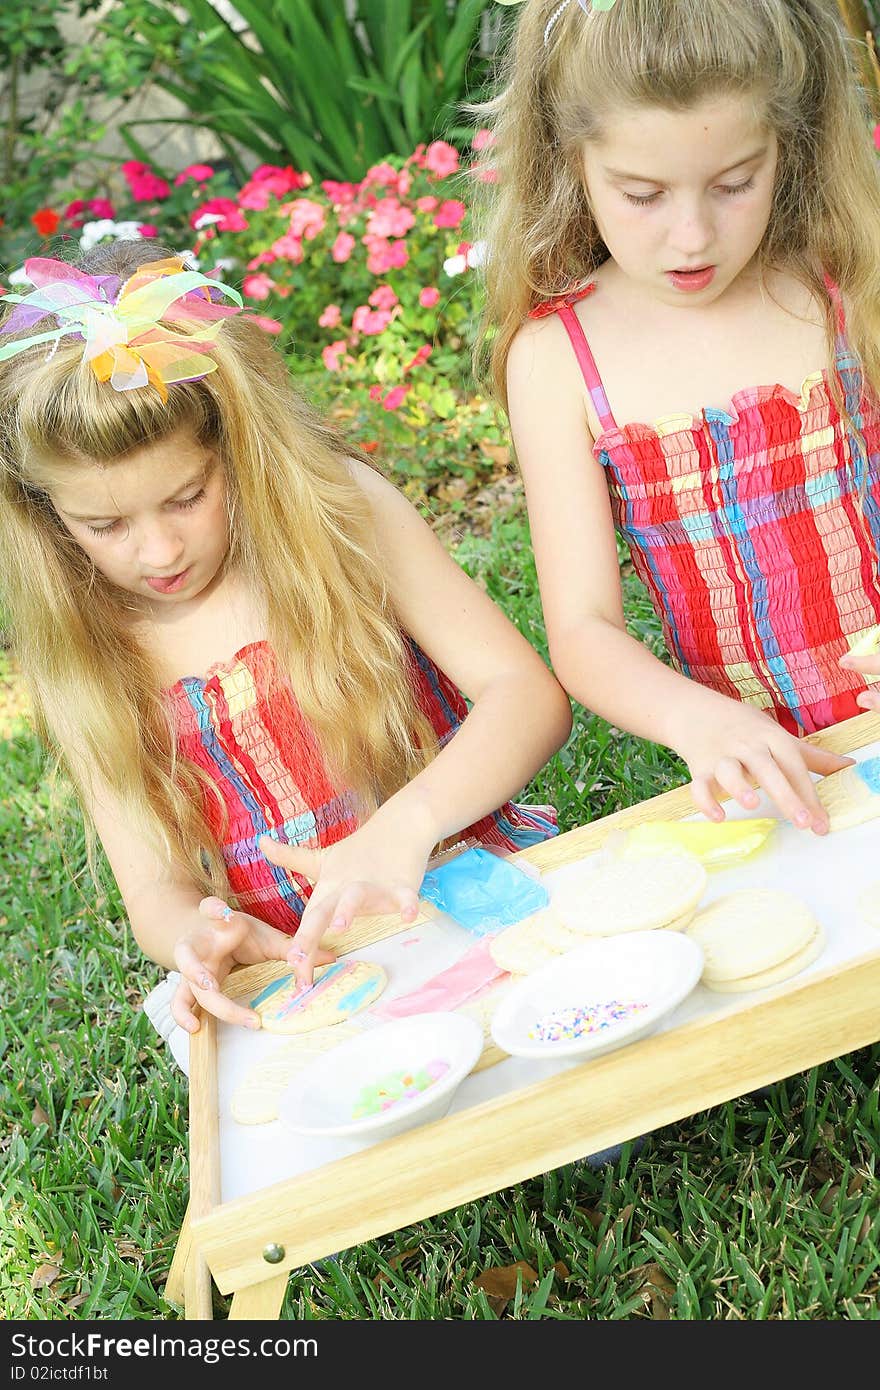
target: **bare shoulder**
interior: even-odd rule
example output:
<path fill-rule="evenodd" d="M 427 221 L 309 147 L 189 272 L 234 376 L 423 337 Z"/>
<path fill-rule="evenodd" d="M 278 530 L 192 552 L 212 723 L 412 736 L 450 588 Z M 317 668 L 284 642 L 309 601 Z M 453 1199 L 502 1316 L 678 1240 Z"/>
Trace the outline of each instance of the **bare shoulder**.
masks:
<path fill-rule="evenodd" d="M 416 510 L 397 486 L 371 465 L 355 458 L 348 458 L 346 462 L 353 480 L 364 494 L 374 512 L 380 515 L 392 508 L 399 513 Z"/>
<path fill-rule="evenodd" d="M 582 380 L 570 339 L 558 314 L 553 313 L 537 319 L 527 319 L 518 330 L 511 343 L 506 366 L 508 394 L 511 398 L 522 393 L 538 392 L 545 402 L 549 396 L 564 396 L 570 399 L 572 391 L 579 397 L 582 391 Z"/>

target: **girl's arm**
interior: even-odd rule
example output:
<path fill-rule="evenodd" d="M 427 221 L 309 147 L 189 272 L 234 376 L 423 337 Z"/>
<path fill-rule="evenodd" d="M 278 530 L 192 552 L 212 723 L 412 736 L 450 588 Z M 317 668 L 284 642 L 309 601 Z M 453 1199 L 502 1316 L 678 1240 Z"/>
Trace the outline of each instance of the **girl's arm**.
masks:
<path fill-rule="evenodd" d="M 824 833 L 828 820 L 815 794 L 809 771 L 826 774 L 851 762 L 798 741 L 760 710 L 710 690 L 673 671 L 626 632 L 615 538 L 605 475 L 594 455 L 583 404 L 583 383 L 563 325 L 554 317 L 527 323 L 513 343 L 508 363 L 509 412 L 518 462 L 523 476 L 553 668 L 570 694 L 609 721 L 637 735 L 673 748 L 690 767 L 694 804 L 711 819 L 724 819 L 719 797 L 728 794 L 750 811 L 759 804 L 754 785 L 762 786 L 792 823 Z"/>
<path fill-rule="evenodd" d="M 178 968 L 183 978 L 172 1003 L 172 1015 L 189 1033 L 198 1030 L 195 1003 L 227 1022 L 259 1028 L 259 1015 L 227 998 L 219 988 L 233 966 L 277 959 L 286 961 L 294 947 L 293 938 L 248 914 L 231 912 L 219 898 L 203 898 L 199 887 L 182 873 L 176 873 L 143 839 L 126 820 L 124 808 L 110 792 L 94 780 L 86 802 L 119 887 L 135 938 L 145 954 L 162 966 Z M 319 959 L 333 959 L 324 951 Z"/>
<path fill-rule="evenodd" d="M 437 843 L 494 810 L 519 791 L 566 739 L 572 723 L 569 701 L 541 658 L 482 590 L 452 560 L 413 506 L 388 482 L 360 464 L 353 467 L 374 509 L 378 543 L 393 605 L 401 626 L 469 699 L 472 707 L 459 729 L 428 767 L 391 798 L 353 835 L 324 851 L 301 850 L 266 840 L 260 843 L 269 860 L 312 879 L 316 884 L 295 939 L 305 956 L 298 969 L 301 980 L 310 980 L 316 945 L 325 931 L 344 932 L 356 914 L 399 911 L 403 920 L 412 920 L 418 910 L 418 893 L 428 857 Z"/>

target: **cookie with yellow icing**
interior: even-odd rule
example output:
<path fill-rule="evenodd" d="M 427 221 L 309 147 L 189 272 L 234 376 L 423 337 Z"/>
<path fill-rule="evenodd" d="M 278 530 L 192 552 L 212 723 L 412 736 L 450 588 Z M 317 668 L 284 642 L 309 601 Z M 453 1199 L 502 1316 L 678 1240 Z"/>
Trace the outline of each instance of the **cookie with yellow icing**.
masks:
<path fill-rule="evenodd" d="M 315 972 L 314 983 L 305 990 L 299 988 L 294 972 L 286 973 L 272 982 L 250 1001 L 250 1005 L 260 1016 L 262 1027 L 271 1032 L 282 1034 L 302 1033 L 341 1022 L 373 1003 L 383 991 L 387 982 L 386 972 L 378 964 L 357 960 L 339 960 Z"/>

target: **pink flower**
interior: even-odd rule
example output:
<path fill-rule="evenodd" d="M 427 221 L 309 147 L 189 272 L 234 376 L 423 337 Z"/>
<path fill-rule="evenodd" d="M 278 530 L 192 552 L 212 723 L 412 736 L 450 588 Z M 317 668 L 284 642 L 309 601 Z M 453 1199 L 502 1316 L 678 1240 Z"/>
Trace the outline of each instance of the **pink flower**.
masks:
<path fill-rule="evenodd" d="M 399 269 L 406 265 L 408 258 L 408 253 L 404 240 L 397 240 L 391 242 L 383 238 L 366 235 L 363 240 L 368 250 L 367 268 L 372 274 L 383 275 L 392 269 Z"/>
<path fill-rule="evenodd" d="M 275 288 L 275 283 L 270 275 L 264 272 L 259 272 L 244 277 L 242 284 L 242 293 L 247 297 L 258 300 L 266 300 Z"/>
<path fill-rule="evenodd" d="M 490 147 L 496 143 L 496 138 L 494 132 L 486 128 L 482 128 L 476 132 L 471 143 L 474 151 L 479 152 L 486 148 Z"/>
<path fill-rule="evenodd" d="M 496 183 L 498 179 L 497 169 L 491 166 L 473 167 L 468 172 L 476 181 L 491 184 Z"/>
<path fill-rule="evenodd" d="M 414 356 L 409 363 L 403 368 L 404 374 L 422 365 L 432 355 L 432 345 L 428 344 L 424 344 L 419 348 Z"/>
<path fill-rule="evenodd" d="M 465 204 L 457 200 L 446 200 L 440 206 L 433 218 L 434 225 L 440 228 L 455 228 L 461 224 L 467 212 Z"/>
<path fill-rule="evenodd" d="M 326 180 L 321 182 L 321 187 L 336 208 L 353 202 L 360 186 L 351 183 Z"/>
<path fill-rule="evenodd" d="M 403 237 L 415 224 L 415 217 L 411 210 L 398 202 L 397 198 L 389 197 L 378 201 L 369 216 L 366 228 L 367 235 L 383 237 Z"/>
<path fill-rule="evenodd" d="M 360 305 L 355 309 L 352 319 L 352 326 L 355 331 L 366 336 L 376 336 L 382 333 L 391 321 L 392 315 L 390 311 L 382 309 L 373 310 L 366 305 Z"/>
<path fill-rule="evenodd" d="M 299 198 L 290 205 L 290 230 L 293 235 L 308 240 L 313 240 L 324 227 L 326 223 L 326 211 L 321 205 L 306 198 Z"/>
<path fill-rule="evenodd" d="M 382 403 L 383 407 L 386 411 L 393 411 L 399 408 L 410 388 L 408 384 L 404 384 L 393 388 L 387 395 Z"/>
<path fill-rule="evenodd" d="M 340 232 L 337 237 L 331 250 L 331 257 L 333 261 L 340 264 L 345 262 L 349 259 L 356 244 L 355 239 L 352 235 L 346 232 Z"/>
<path fill-rule="evenodd" d="M 190 225 L 198 231 L 201 218 L 206 218 L 216 223 L 217 230 L 221 232 L 239 231 L 246 230 L 249 224 L 237 205 L 231 198 L 218 197 L 208 200 L 190 214 Z"/>
<path fill-rule="evenodd" d="M 186 167 L 174 179 L 175 186 L 180 186 L 191 179 L 199 183 L 203 183 L 214 177 L 215 171 L 213 167 L 206 164 L 196 163 Z"/>
<path fill-rule="evenodd" d="M 239 206 L 249 210 L 262 211 L 268 207 L 272 193 L 268 185 L 251 182 L 244 185 L 236 197 L 236 201 Z"/>
<path fill-rule="evenodd" d="M 440 292 L 438 288 L 429 286 L 422 289 L 419 294 L 419 304 L 425 308 L 432 308 L 437 304 L 440 298 Z"/>
<path fill-rule="evenodd" d="M 457 151 L 445 141 L 437 140 L 428 145 L 425 155 L 425 165 L 429 171 L 439 178 L 444 178 L 457 171 L 459 164 L 459 157 Z"/>
<path fill-rule="evenodd" d="M 420 169 L 424 168 L 426 163 L 425 152 L 427 146 L 423 143 L 419 143 L 416 147 L 413 153 L 406 161 L 407 166 L 411 164 Z"/>
<path fill-rule="evenodd" d="M 322 350 L 322 356 L 326 369 L 331 372 L 335 372 L 341 370 L 342 358 L 345 353 L 347 345 L 344 340 L 340 340 L 326 346 Z"/>
<path fill-rule="evenodd" d="M 318 320 L 319 326 L 327 328 L 334 328 L 340 325 L 341 319 L 341 307 L 335 304 L 329 304 L 323 311 Z"/>
<path fill-rule="evenodd" d="M 416 200 L 416 206 L 419 211 L 427 212 L 431 212 L 438 207 L 439 199 L 432 195 L 427 195 L 421 197 Z"/>
<path fill-rule="evenodd" d="M 262 315 L 248 313 L 244 316 L 250 322 L 254 324 L 265 332 L 275 335 L 279 334 L 282 330 L 282 324 L 277 319 Z"/>
<path fill-rule="evenodd" d="M 165 181 L 153 173 L 149 166 L 137 161 L 128 161 L 121 166 L 121 170 L 127 181 L 134 201 L 152 201 L 167 198 L 170 194 L 170 187 Z"/>
<path fill-rule="evenodd" d="M 304 255 L 301 241 L 295 236 L 290 233 L 286 233 L 277 239 L 272 245 L 271 249 L 276 257 L 288 260 L 295 264 L 301 264 Z"/>
<path fill-rule="evenodd" d="M 364 182 L 383 186 L 396 187 L 398 180 L 398 172 L 389 162 L 383 162 L 371 167 L 367 172 Z"/>
<path fill-rule="evenodd" d="M 880 153 L 880 123 L 874 126 L 873 137 L 875 147 Z"/>
<path fill-rule="evenodd" d="M 264 250 L 258 254 L 247 263 L 247 270 L 257 270 L 262 264 L 273 264 L 278 258 L 272 250 Z"/>
<path fill-rule="evenodd" d="M 390 286 L 384 284 L 377 287 L 370 295 L 368 300 L 369 304 L 381 310 L 389 311 L 399 302 L 398 297 L 394 291 Z"/>
<path fill-rule="evenodd" d="M 370 399 L 376 401 L 381 400 L 384 387 L 380 383 L 376 383 L 370 387 L 368 393 Z"/>
<path fill-rule="evenodd" d="M 115 213 L 113 205 L 108 199 L 96 198 L 89 200 L 75 199 L 64 210 L 63 217 L 73 227 L 78 228 L 83 226 L 85 220 L 93 220 L 114 219 Z"/>
<path fill-rule="evenodd" d="M 269 183 L 281 193 L 296 190 L 311 185 L 311 176 L 305 172 L 299 172 L 289 165 L 284 167 L 265 164 L 255 169 L 251 176 L 251 182 Z"/>
<path fill-rule="evenodd" d="M 150 239 L 158 237 L 159 233 L 158 228 L 155 224 L 141 223 L 138 228 L 140 236 L 143 238 Z"/>

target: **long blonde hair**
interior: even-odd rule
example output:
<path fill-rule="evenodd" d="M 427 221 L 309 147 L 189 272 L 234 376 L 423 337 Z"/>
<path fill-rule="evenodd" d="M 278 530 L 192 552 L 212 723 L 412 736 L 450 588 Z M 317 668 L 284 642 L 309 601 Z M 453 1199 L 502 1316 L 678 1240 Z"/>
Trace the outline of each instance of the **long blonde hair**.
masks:
<path fill-rule="evenodd" d="M 201 772 L 177 754 L 167 701 L 152 663 L 121 618 L 124 600 L 62 526 L 31 462 L 37 458 L 107 465 L 184 429 L 219 454 L 224 469 L 231 521 L 229 559 L 265 604 L 269 640 L 338 785 L 355 790 L 366 809 L 402 786 L 436 751 L 436 736 L 416 703 L 405 644 L 391 607 L 368 503 L 345 460 L 356 454 L 292 389 L 285 363 L 261 329 L 242 317 L 224 322 L 213 355 L 218 370 L 200 380 L 171 386 L 167 405 L 152 387 L 122 392 L 98 382 L 78 346 L 65 339 L 49 360 L 43 344 L 0 364 L 0 594 L 11 618 L 14 647 L 32 696 L 39 730 L 82 793 L 88 789 L 92 769 L 123 805 L 133 825 L 208 892 L 227 891 L 226 875 L 202 809 L 210 787 Z M 148 244 L 123 243 L 99 248 L 77 264 L 88 273 L 130 276 L 139 264 L 170 254 Z"/>
<path fill-rule="evenodd" d="M 832 364 L 837 322 L 822 279 L 825 272 L 840 286 L 847 308 L 848 339 L 869 385 L 880 392 L 880 176 L 868 133 L 868 114 L 858 84 L 852 41 L 844 32 L 834 0 L 618 0 L 610 11 L 585 14 L 577 3 L 571 3 L 543 37 L 558 0 L 526 0 L 505 59 L 500 96 L 479 110 L 496 136 L 483 161 L 494 168 L 497 182 L 477 185 L 486 191 L 483 234 L 487 243 L 487 304 L 476 352 L 477 373 L 487 373 L 498 398 L 506 405 L 506 363 L 512 339 L 532 307 L 587 280 L 608 256 L 587 199 L 582 170 L 582 144 L 601 135 L 603 120 L 616 110 L 647 104 L 681 111 L 716 93 L 754 94 L 765 103 L 766 119 L 778 138 L 779 162 L 770 220 L 759 253 L 762 265 L 789 268 L 827 307 L 828 362 Z M 829 376 L 839 398 L 835 372 Z"/>

